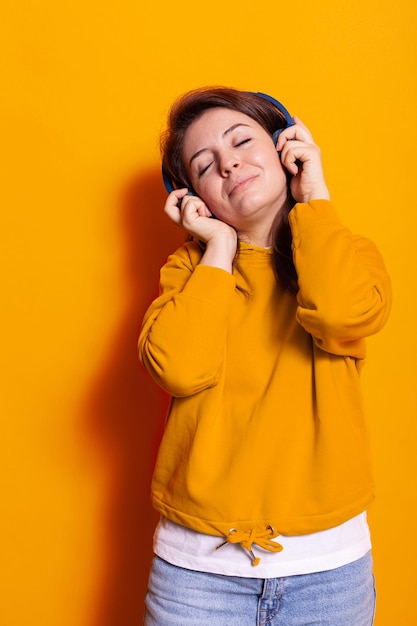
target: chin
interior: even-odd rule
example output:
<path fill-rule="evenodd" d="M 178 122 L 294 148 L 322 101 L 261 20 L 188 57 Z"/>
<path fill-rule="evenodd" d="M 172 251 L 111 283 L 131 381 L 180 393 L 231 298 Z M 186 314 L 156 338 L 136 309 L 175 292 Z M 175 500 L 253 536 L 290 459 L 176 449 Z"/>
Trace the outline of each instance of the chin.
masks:
<path fill-rule="evenodd" d="M 272 197 L 266 196 L 263 194 L 253 194 L 255 195 L 250 195 L 244 198 L 237 208 L 240 215 L 244 215 L 249 216 L 257 212 L 262 210 L 267 209 L 268 211 L 280 208 L 281 204 L 280 199 L 275 196 Z M 284 200 L 287 198 L 285 193 Z"/>

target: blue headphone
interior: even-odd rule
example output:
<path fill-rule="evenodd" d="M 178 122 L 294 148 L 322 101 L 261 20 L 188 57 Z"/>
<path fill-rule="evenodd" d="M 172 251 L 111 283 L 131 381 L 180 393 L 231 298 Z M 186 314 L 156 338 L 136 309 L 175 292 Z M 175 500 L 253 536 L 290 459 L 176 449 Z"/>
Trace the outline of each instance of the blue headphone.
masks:
<path fill-rule="evenodd" d="M 290 126 L 294 125 L 294 121 L 292 117 L 284 105 L 274 98 L 273 97 L 261 92 L 246 92 L 260 97 L 272 103 L 283 115 L 286 123 L 285 127 L 279 129 L 274 132 L 272 136 L 272 139 L 275 145 L 281 132 Z M 167 173 L 164 167 L 162 167 L 162 175 L 164 184 L 166 189 L 169 194 L 175 189 L 173 182 Z"/>

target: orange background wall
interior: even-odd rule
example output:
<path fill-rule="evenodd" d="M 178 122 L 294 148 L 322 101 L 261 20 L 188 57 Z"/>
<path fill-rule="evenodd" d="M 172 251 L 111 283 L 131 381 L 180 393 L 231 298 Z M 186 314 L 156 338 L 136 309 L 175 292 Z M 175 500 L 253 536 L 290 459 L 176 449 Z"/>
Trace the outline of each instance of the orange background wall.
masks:
<path fill-rule="evenodd" d="M 149 506 L 149 482 L 166 401 L 136 362 L 136 339 L 142 314 L 156 292 L 159 266 L 184 237 L 161 216 L 165 195 L 159 175 L 158 138 L 169 105 L 179 93 L 203 84 L 222 84 L 272 93 L 309 125 L 322 149 L 327 176 L 339 214 L 356 231 L 371 236 L 381 248 L 393 278 L 395 301 L 389 326 L 369 343 L 369 359 L 363 378 L 378 484 L 378 497 L 370 512 L 379 594 L 376 626 L 411 626 L 417 623 L 415 595 L 416 441 L 416 231 L 416 4 L 414 0 L 309 0 L 297 3 L 243 1 L 239 3 L 147 2 L 140 0 L 3 1 L 0 10 L 1 72 L 1 292 L 2 300 L 0 482 L 0 623 L 5 626 L 131 626 L 139 624 L 151 552 L 151 536 L 156 517 Z"/>

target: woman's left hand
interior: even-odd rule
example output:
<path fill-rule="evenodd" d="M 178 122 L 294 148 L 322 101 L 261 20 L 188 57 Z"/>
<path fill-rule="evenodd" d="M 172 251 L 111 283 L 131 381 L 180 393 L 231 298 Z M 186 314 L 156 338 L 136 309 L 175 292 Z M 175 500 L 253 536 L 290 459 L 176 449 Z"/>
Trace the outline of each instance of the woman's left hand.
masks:
<path fill-rule="evenodd" d="M 308 202 L 315 199 L 330 199 L 330 195 L 324 177 L 320 149 L 315 143 L 310 132 L 304 124 L 296 117 L 294 117 L 295 124 L 281 132 L 279 136 L 276 148 L 281 155 L 281 163 L 293 176 L 290 183 L 292 196 L 296 202 Z"/>

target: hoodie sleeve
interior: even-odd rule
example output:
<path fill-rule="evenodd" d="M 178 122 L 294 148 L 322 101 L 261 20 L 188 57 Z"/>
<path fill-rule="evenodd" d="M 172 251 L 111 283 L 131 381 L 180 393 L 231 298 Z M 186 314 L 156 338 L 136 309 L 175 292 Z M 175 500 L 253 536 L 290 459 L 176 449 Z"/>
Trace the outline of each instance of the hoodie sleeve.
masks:
<path fill-rule="evenodd" d="M 366 238 L 354 235 L 341 224 L 330 202 L 322 199 L 296 204 L 289 216 L 293 240 L 293 256 L 299 283 L 297 319 L 306 331 L 311 334 L 316 345 L 323 350 L 334 354 L 361 358 L 365 357 L 365 337 L 378 332 L 386 322 L 391 307 L 391 292 L 390 281 L 380 254 L 374 244 Z"/>
<path fill-rule="evenodd" d="M 160 277 L 160 295 L 151 305 L 145 314 L 138 342 L 139 358 L 156 382 L 171 395 L 180 397 L 190 395 L 217 384 L 223 360 L 228 317 L 235 288 L 235 280 L 232 275 L 221 269 L 198 264 L 202 254 L 196 243 L 190 243 L 185 245 L 170 257 L 162 269 Z"/>

